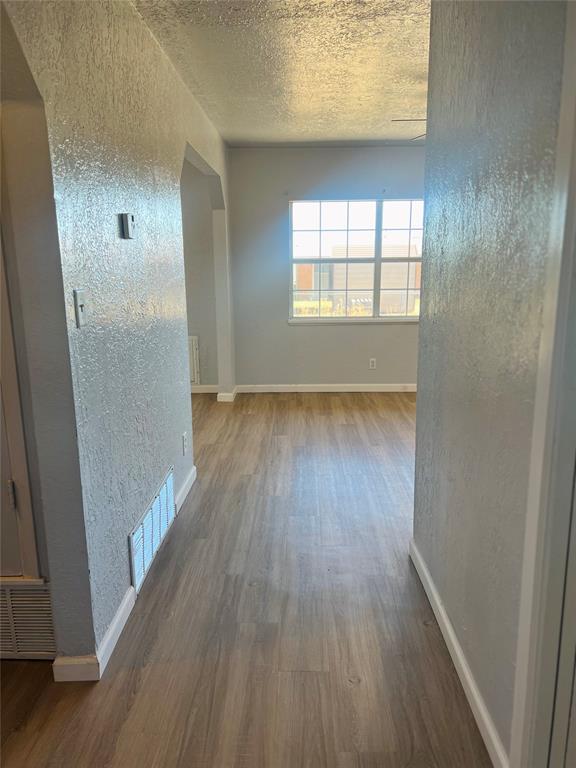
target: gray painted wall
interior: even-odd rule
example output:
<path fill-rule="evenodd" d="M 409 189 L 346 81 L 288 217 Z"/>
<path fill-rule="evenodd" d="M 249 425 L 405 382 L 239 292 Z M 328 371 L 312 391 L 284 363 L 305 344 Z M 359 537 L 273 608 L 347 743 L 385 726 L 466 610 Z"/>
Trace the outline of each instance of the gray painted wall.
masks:
<path fill-rule="evenodd" d="M 182 221 L 185 266 L 188 325 L 188 333 L 199 337 L 199 348 L 201 379 L 203 385 L 217 385 L 218 379 L 214 260 L 213 246 L 211 181 L 186 161 L 183 166 L 181 184 Z"/>
<path fill-rule="evenodd" d="M 234 148 L 229 151 L 230 216 L 237 384 L 342 384 L 367 383 L 408 384 L 416 382 L 418 324 L 404 324 L 295 326 L 287 324 L 290 280 L 288 203 L 290 199 L 333 198 L 421 197 L 423 193 L 424 151 L 422 147 L 374 147 L 370 148 Z M 367 366 L 370 357 L 377 357 L 377 369 L 371 372 Z"/>
<path fill-rule="evenodd" d="M 192 432 L 179 180 L 187 141 L 217 173 L 224 175 L 225 158 L 222 140 L 183 84 L 130 3 L 7 2 L 8 12 L 45 104 L 51 156 L 79 450 L 85 524 L 96 644 L 101 641 L 130 583 L 127 535 L 151 500 L 169 466 L 174 464 L 176 490 L 181 487 L 192 467 L 192 455 L 182 456 L 182 432 Z M 81 287 L 89 292 L 90 323 L 80 331 L 75 326 L 71 290 Z M 118 214 L 127 211 L 136 214 L 137 235 L 134 240 L 121 240 L 118 231 Z M 76 653 L 93 653 L 94 641 L 88 635 Z"/>
<path fill-rule="evenodd" d="M 534 2 L 432 2 L 422 317 L 420 322 L 415 517 L 414 539 L 435 583 L 474 676 L 505 747 L 509 747 L 529 461 L 551 207 L 562 66 L 565 7 L 563 3 Z"/>
<path fill-rule="evenodd" d="M 94 645 L 88 560 L 70 359 L 66 325 L 61 264 L 47 129 L 43 103 L 3 7 L 1 11 L 2 135 L 2 189 L 1 204 L 2 240 L 11 308 L 34 520 L 40 575 L 51 582 L 53 620 L 57 646 L 64 654 L 75 655 Z"/>

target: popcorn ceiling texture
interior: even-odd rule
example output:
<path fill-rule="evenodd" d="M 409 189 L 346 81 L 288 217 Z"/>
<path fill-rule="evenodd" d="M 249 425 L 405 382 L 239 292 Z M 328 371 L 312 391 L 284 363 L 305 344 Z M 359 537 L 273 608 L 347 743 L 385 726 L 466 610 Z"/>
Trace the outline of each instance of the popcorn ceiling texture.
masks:
<path fill-rule="evenodd" d="M 426 107 L 429 21 L 429 0 L 265 0 L 135 0 L 133 2 L 225 139 L 233 144 L 305 141 L 378 140 L 407 140 L 424 133 L 423 123 L 392 123 L 391 118 L 425 117 Z"/>
<path fill-rule="evenodd" d="M 416 474 L 415 541 L 429 569 L 505 748 L 510 738 L 528 472 L 551 208 L 562 71 L 565 3 L 432 2 L 432 6 L 423 281 L 423 303 L 420 324 Z"/>
<path fill-rule="evenodd" d="M 52 164 L 74 392 L 96 643 L 100 642 L 130 584 L 127 536 L 151 500 L 170 464 L 175 466 L 175 484 L 178 491 L 192 467 L 192 455 L 182 456 L 181 433 L 192 433 L 180 199 L 180 175 L 187 141 L 221 176 L 224 172 L 224 148 L 218 133 L 201 110 L 131 4 L 124 2 L 8 2 L 7 9 L 45 104 Z M 75 328 L 72 299 L 73 288 L 84 288 L 88 296 L 89 322 L 81 331 Z M 122 211 L 136 214 L 136 239 L 120 240 L 117 217 Z M 87 637 L 84 648 L 74 652 L 94 653 Z"/>

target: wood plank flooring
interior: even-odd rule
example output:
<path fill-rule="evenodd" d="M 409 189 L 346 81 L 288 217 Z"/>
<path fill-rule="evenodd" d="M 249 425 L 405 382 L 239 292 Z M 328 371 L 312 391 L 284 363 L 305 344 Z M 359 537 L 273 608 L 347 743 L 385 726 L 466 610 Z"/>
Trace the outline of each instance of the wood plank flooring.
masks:
<path fill-rule="evenodd" d="M 430 608 L 407 554 L 412 524 L 415 396 L 411 394 L 241 394 L 233 404 L 218 404 L 212 395 L 194 396 L 194 442 L 198 479 L 151 571 L 101 683 L 57 684 L 49 681 L 44 663 L 3 663 L 3 766 L 16 768 L 489 768 L 490 762 Z"/>

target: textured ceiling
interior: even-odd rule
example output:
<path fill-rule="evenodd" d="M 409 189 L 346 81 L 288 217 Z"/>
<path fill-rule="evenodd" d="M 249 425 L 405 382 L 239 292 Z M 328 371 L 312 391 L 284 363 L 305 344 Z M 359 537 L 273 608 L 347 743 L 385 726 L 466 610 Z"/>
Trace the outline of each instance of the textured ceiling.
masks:
<path fill-rule="evenodd" d="M 429 16 L 429 0 L 133 0 L 134 4 L 190 88 L 223 136 L 230 144 L 406 140 L 423 133 L 425 123 L 395 123 L 393 118 L 426 117 Z"/>

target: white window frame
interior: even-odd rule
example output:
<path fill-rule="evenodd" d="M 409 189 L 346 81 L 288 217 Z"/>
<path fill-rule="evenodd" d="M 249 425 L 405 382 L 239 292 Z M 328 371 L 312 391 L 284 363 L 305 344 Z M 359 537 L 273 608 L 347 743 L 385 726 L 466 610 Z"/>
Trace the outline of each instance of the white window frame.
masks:
<path fill-rule="evenodd" d="M 382 259 L 382 237 L 383 203 L 388 202 L 421 202 L 424 198 L 416 197 L 406 198 L 356 198 L 350 199 L 300 198 L 289 201 L 289 258 L 290 266 L 288 323 L 296 325 L 405 323 L 419 323 L 419 315 L 379 315 L 380 299 L 381 268 L 383 263 L 404 263 L 421 264 L 423 258 L 402 257 Z M 339 258 L 295 259 L 293 253 L 293 240 L 292 207 L 294 202 L 359 202 L 376 202 L 375 241 L 374 258 Z M 334 317 L 308 316 L 293 316 L 293 282 L 294 266 L 300 264 L 322 265 L 331 264 L 363 264 L 374 264 L 373 307 L 373 314 L 369 316 L 338 316 Z M 410 238 L 411 231 L 421 228 L 410 226 L 408 230 Z"/>

